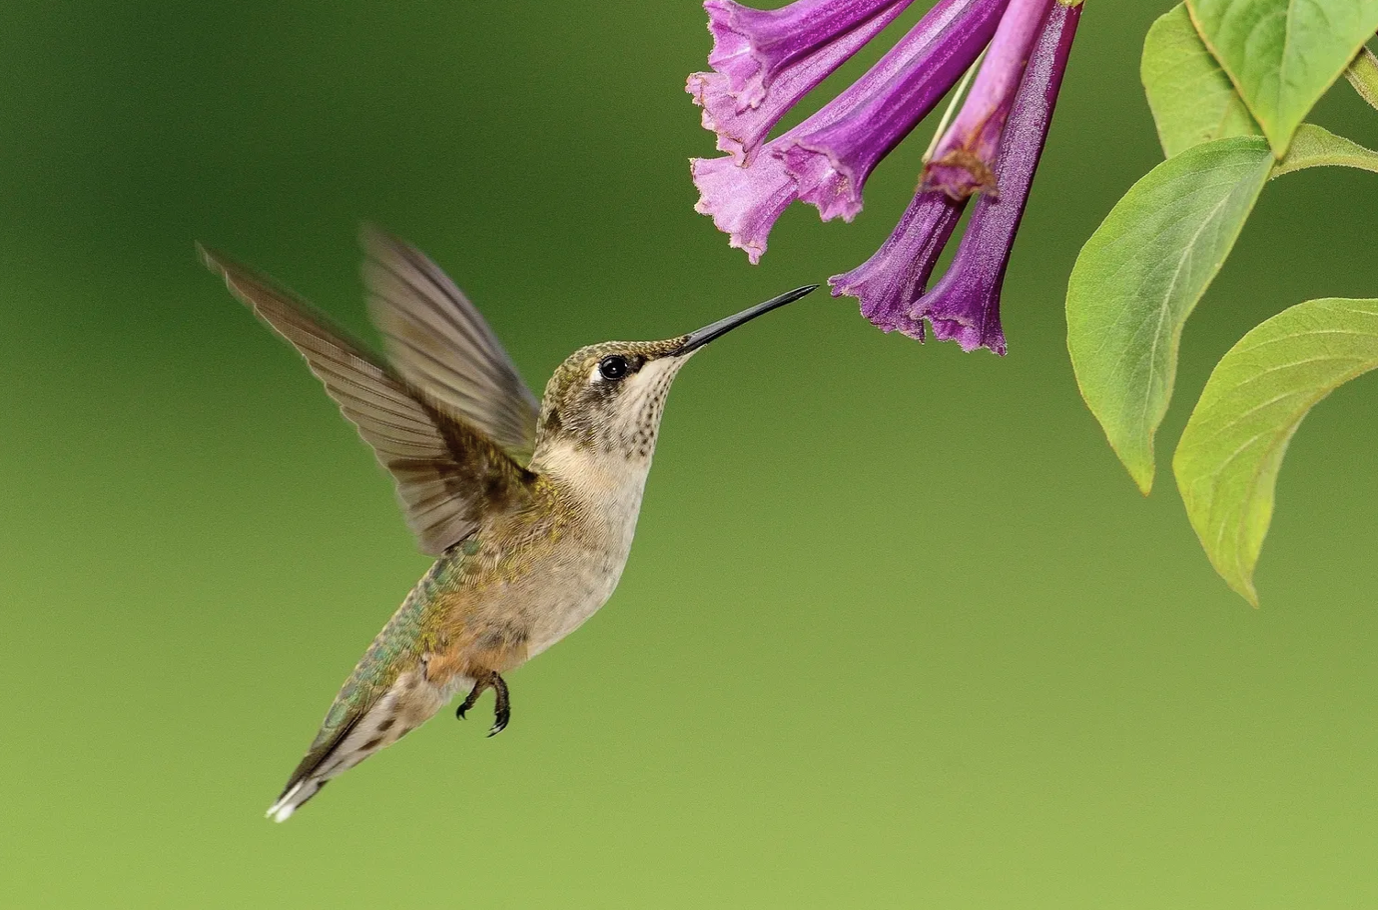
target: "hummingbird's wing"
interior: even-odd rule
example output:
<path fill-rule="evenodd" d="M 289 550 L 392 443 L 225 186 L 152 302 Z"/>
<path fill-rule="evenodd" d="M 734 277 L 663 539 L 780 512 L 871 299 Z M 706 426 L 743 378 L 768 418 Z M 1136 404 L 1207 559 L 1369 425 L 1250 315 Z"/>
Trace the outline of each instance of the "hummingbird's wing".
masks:
<path fill-rule="evenodd" d="M 524 501 L 532 477 L 484 432 L 454 416 L 331 326 L 313 308 L 249 270 L 212 251 L 199 250 L 205 265 L 224 278 L 230 291 L 304 356 L 309 366 L 396 481 L 397 492 L 408 523 L 424 552 L 437 556 L 472 532 L 482 509 Z"/>
<path fill-rule="evenodd" d="M 366 226 L 360 238 L 366 257 L 362 270 L 373 320 L 383 334 L 390 361 L 403 378 L 487 434 L 523 464 L 528 463 L 534 447 L 539 404 L 481 314 L 439 267 L 417 249 L 390 235 Z"/>

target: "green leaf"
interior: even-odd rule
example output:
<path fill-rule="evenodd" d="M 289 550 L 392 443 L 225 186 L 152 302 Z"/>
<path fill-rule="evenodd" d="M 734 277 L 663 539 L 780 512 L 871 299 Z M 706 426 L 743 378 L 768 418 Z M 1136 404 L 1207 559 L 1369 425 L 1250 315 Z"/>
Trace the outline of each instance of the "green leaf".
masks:
<path fill-rule="evenodd" d="M 1288 153 L 1273 169 L 1273 177 L 1312 167 L 1325 166 L 1340 166 L 1357 168 L 1378 173 L 1378 153 L 1316 125 L 1305 123 L 1298 128 Z"/>
<path fill-rule="evenodd" d="M 1236 135 L 1261 135 L 1261 130 L 1225 73 L 1198 35 L 1184 4 L 1179 4 L 1156 21 L 1147 33 L 1141 64 L 1141 77 L 1165 155 L 1169 157 L 1200 143 Z"/>
<path fill-rule="evenodd" d="M 1174 471 L 1191 522 L 1217 572 L 1239 593 L 1257 606 L 1252 574 L 1272 515 L 1277 474 L 1290 439 L 1310 409 L 1340 385 L 1378 366 L 1378 300 L 1331 299 L 1311 300 L 1288 309 L 1254 328 L 1223 357 L 1213 372 L 1183 434 L 1174 459 Z"/>
<path fill-rule="evenodd" d="M 1088 406 L 1101 424 L 1113 448 L 1145 495 L 1151 489 L 1154 473 L 1153 437 L 1167 409 L 1173 386 L 1182 326 L 1228 255 L 1274 165 L 1267 143 L 1260 137 L 1233 137 L 1199 145 L 1163 162 L 1130 189 L 1083 247 L 1070 277 L 1067 300 L 1068 346 L 1077 380 Z"/>
<path fill-rule="evenodd" d="M 1368 48 L 1362 48 L 1345 72 L 1346 78 L 1358 94 L 1372 107 L 1378 109 L 1378 58 Z"/>
<path fill-rule="evenodd" d="M 1276 156 L 1281 158 L 1288 149 L 1292 135 L 1320 97 L 1345 70 L 1361 46 L 1378 31 L 1378 0 L 1185 0 L 1193 21 L 1209 49 L 1221 64 L 1270 141 Z"/>

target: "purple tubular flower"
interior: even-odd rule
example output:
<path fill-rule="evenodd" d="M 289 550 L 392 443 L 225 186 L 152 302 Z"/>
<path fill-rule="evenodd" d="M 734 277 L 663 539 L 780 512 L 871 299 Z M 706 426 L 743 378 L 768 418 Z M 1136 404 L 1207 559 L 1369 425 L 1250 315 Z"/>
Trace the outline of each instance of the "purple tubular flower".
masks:
<path fill-rule="evenodd" d="M 912 320 L 928 317 L 937 339 L 957 341 L 967 352 L 983 345 L 1001 356 L 1007 352 L 999 315 L 1000 293 L 1011 251 L 1045 141 L 1081 12 L 1081 5 L 1071 6 L 1057 0 L 1049 11 L 1032 52 L 1023 80 L 1015 97 L 994 169 L 1001 191 L 999 197 L 983 194 L 977 201 L 957 253 L 946 273 L 931 292 L 920 297 L 908 315 Z"/>
<path fill-rule="evenodd" d="M 834 296 L 847 295 L 859 298 L 863 315 L 886 333 L 895 330 L 920 341 L 924 340 L 924 320 L 910 316 L 910 308 L 923 292 L 940 255 L 957 224 L 966 205 L 966 200 L 952 200 L 946 194 L 918 191 L 894 231 L 877 252 L 866 262 L 851 271 L 828 279 Z"/>
<path fill-rule="evenodd" d="M 888 7 L 897 5 L 902 9 L 909 0 L 800 0 L 776 10 L 759 10 L 743 6 L 731 0 L 705 0 L 704 6 L 709 15 L 709 29 L 715 41 L 708 57 L 709 65 L 724 78 L 727 92 L 737 99 L 743 109 L 758 107 L 772 82 L 791 63 L 844 34 Z"/>
<path fill-rule="evenodd" d="M 889 0 L 885 3 L 842 4 L 851 15 L 838 17 L 834 24 L 836 35 L 825 43 L 781 63 L 759 66 L 760 81 L 744 78 L 741 58 L 732 57 L 721 72 L 690 74 L 685 88 L 703 110 L 702 125 L 718 135 L 717 149 L 732 155 L 737 164 L 748 164 L 771 129 L 800 100 L 898 17 L 913 0 Z M 802 0 L 789 7 L 767 14 L 730 4 L 734 10 L 759 16 L 783 14 L 800 6 L 819 7 L 817 2 Z M 707 0 L 715 36 L 719 34 L 714 13 L 725 4 Z M 730 72 L 748 88 L 734 92 Z M 771 44 L 760 41 L 755 46 L 777 51 L 782 41 Z M 754 85 L 764 85 L 759 93 L 749 90 Z M 719 38 L 714 47 L 725 44 L 726 39 Z M 863 13 L 871 18 L 863 20 L 854 13 Z M 822 6 L 836 5 L 837 0 L 830 0 Z M 747 58 L 760 62 L 758 57 Z"/>
<path fill-rule="evenodd" d="M 777 153 L 784 158 L 788 172 L 797 179 L 799 199 L 817 207 L 824 222 L 840 216 L 850 222 L 862 208 L 862 191 L 871 171 L 933 108 L 971 66 L 995 33 L 1006 5 L 1005 0 L 951 0 L 938 4 L 890 53 L 903 62 L 888 79 L 875 81 L 846 115 L 818 125 L 804 124 L 785 135 Z"/>
<path fill-rule="evenodd" d="M 941 63 L 945 84 L 931 83 L 937 98 L 944 94 L 976 57 L 982 45 L 964 34 L 968 26 L 981 25 L 988 39 L 1007 0 L 941 0 L 902 40 L 863 76 L 803 123 L 761 146 L 755 157 L 742 167 L 731 158 L 692 159 L 691 172 L 701 197 L 695 210 L 712 216 L 716 227 L 730 235 L 730 245 L 745 250 L 752 264 L 758 262 L 773 224 L 786 207 L 801 196 L 800 178 L 787 169 L 782 155 L 800 137 L 809 136 L 843 120 L 866 105 L 878 92 L 895 99 L 891 83 L 911 84 L 919 79 L 899 80 L 900 76 L 916 73 L 912 62 Z M 834 209 L 821 184 L 809 183 L 810 200 L 830 218 L 829 211 L 841 212 L 848 220 L 860 206 L 860 184 L 874 165 L 902 136 L 895 137 L 860 148 L 870 162 L 862 171 L 854 159 L 838 162 L 847 171 L 839 176 L 851 182 L 837 195 L 839 208 Z M 921 117 L 910 112 L 885 117 L 886 122 L 912 120 L 908 129 Z M 955 46 L 971 51 L 964 63 L 948 49 Z M 856 190 L 856 205 L 849 205 L 848 185 Z M 855 134 L 864 131 L 866 123 L 854 120 Z"/>
<path fill-rule="evenodd" d="M 1001 133 L 1032 49 L 1054 0 L 1012 0 L 991 42 L 988 54 L 956 119 L 938 142 L 924 171 L 923 186 L 927 189 L 940 189 L 954 198 L 963 198 L 980 191 L 993 195 L 1000 190 L 992 165 L 1000 145 Z"/>
<path fill-rule="evenodd" d="M 715 227 L 728 234 L 730 247 L 744 249 L 752 265 L 758 263 L 767 246 L 767 237 L 776 220 L 797 197 L 794 184 L 780 160 L 768 154 L 757 157 L 750 165 L 740 166 L 730 157 L 710 159 L 691 159 L 691 174 L 701 197 L 694 210 L 712 216 Z"/>

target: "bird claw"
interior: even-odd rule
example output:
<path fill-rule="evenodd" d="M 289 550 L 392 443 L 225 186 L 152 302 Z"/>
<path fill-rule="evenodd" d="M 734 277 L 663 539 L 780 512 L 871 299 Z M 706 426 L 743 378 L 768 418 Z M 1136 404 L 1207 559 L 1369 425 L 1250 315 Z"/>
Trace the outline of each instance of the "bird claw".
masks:
<path fill-rule="evenodd" d="M 495 736 L 508 726 L 511 714 L 509 693 L 505 682 L 498 673 L 490 671 L 486 676 L 477 679 L 469 694 L 456 710 L 456 719 L 464 720 L 468 711 L 473 708 L 482 693 L 489 688 L 494 688 L 496 697 L 495 712 L 495 721 L 489 732 L 488 737 Z"/>
<path fill-rule="evenodd" d="M 479 697 L 487 686 L 485 683 L 476 683 L 473 688 L 464 701 L 460 704 L 456 710 L 456 718 L 460 720 L 464 720 L 468 711 L 475 705 Z"/>
<path fill-rule="evenodd" d="M 496 701 L 495 708 L 495 722 L 488 734 L 489 738 L 498 734 L 507 727 L 511 717 L 509 692 L 505 682 L 496 672 L 491 675 L 492 684 L 495 690 Z"/>
<path fill-rule="evenodd" d="M 510 719 L 510 708 L 505 699 L 500 696 L 498 705 L 495 710 L 495 721 L 488 734 L 490 738 L 501 732 L 508 726 Z"/>

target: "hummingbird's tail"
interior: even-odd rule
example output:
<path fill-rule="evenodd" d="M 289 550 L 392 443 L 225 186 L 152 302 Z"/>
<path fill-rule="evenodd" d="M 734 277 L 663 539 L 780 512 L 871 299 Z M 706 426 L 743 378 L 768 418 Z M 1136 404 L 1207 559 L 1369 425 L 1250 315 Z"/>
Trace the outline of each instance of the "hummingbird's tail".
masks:
<path fill-rule="evenodd" d="M 375 700 L 355 699 L 347 684 L 334 704 L 310 749 L 291 776 L 281 795 L 268 809 L 267 816 L 277 822 L 285 821 L 331 780 L 393 743 L 438 712 L 453 695 L 456 684 L 438 686 L 427 680 L 423 669 L 418 668 L 402 674 Z"/>

